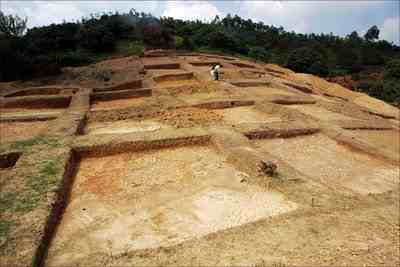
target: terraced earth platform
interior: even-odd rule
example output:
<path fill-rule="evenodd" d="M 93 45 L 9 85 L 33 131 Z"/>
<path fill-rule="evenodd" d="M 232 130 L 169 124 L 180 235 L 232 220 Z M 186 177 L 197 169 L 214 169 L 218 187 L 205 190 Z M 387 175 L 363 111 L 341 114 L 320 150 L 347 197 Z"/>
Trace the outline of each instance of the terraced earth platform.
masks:
<path fill-rule="evenodd" d="M 93 66 L 77 68 L 78 77 L 73 80 L 63 80 L 64 75 L 34 87 L 36 81 L 8 85 L 12 90 L 0 90 L 0 266 L 234 266 L 398 266 L 400 262 L 399 214 L 400 152 L 400 114 L 398 109 L 378 100 L 310 75 L 302 74 L 271 64 L 263 64 L 219 55 L 167 52 L 157 55 L 106 60 Z M 85 76 L 86 68 L 113 73 L 108 82 Z M 212 81 L 209 72 L 210 66 L 217 63 L 223 66 L 220 81 Z"/>

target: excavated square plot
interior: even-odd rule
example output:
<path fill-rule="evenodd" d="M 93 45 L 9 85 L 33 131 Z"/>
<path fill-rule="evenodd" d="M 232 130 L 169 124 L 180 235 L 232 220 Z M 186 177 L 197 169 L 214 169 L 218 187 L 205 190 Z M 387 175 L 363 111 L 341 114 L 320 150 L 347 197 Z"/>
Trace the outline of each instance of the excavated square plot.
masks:
<path fill-rule="evenodd" d="M 0 122 L 0 143 L 3 143 L 15 141 L 32 138 L 41 133 L 47 128 L 49 121 L 33 121 L 31 122 Z"/>
<path fill-rule="evenodd" d="M 261 187 L 240 182 L 245 176 L 249 179 L 248 175 L 237 170 L 212 148 L 207 146 L 189 146 L 176 148 L 130 153 L 126 153 L 98 158 L 82 158 L 72 189 L 71 197 L 50 248 L 46 264 L 48 266 L 72 265 L 81 259 L 103 254 L 116 256 L 134 250 L 174 245 L 190 239 L 201 237 L 211 233 L 291 211 L 297 208 L 296 204 L 287 200 L 283 194 L 273 191 L 267 191 Z"/>
<path fill-rule="evenodd" d="M 391 165 L 365 154 L 357 152 L 349 148 L 339 144 L 335 141 L 321 134 L 312 135 L 286 139 L 279 138 L 275 139 L 268 139 L 253 141 L 259 148 L 282 159 L 304 174 L 321 181 L 329 186 L 334 186 L 344 187 L 360 194 L 376 193 L 380 193 L 397 188 L 399 181 L 399 167 Z"/>
<path fill-rule="evenodd" d="M 138 106 L 144 105 L 148 99 L 145 97 L 141 97 L 137 98 L 134 98 L 120 99 L 105 101 L 95 101 L 95 102 L 91 104 L 91 111 L 103 110 L 120 109 Z"/>
<path fill-rule="evenodd" d="M 157 131 L 161 129 L 173 128 L 172 126 L 166 125 L 154 120 L 145 120 L 141 121 L 133 120 L 118 120 L 120 121 L 102 122 L 91 122 L 86 126 L 84 130 L 84 134 L 118 134 L 138 132 L 150 132 Z"/>
<path fill-rule="evenodd" d="M 243 123 L 264 123 L 277 122 L 282 121 L 280 117 L 276 115 L 271 115 L 257 110 L 251 106 L 244 106 L 242 107 L 229 108 L 223 109 L 215 110 L 216 113 L 222 116 L 225 122 L 233 125 Z"/>
<path fill-rule="evenodd" d="M 200 84 L 197 80 L 193 79 L 185 79 L 181 80 L 177 80 L 165 81 L 157 82 L 157 87 L 160 88 L 173 88 L 185 86 L 200 86 Z"/>
<path fill-rule="evenodd" d="M 299 111 L 304 114 L 308 115 L 315 118 L 316 119 L 325 121 L 334 120 L 350 120 L 353 118 L 337 113 L 333 112 L 317 106 L 313 105 L 289 105 L 286 107 L 290 108 L 295 109 Z"/>

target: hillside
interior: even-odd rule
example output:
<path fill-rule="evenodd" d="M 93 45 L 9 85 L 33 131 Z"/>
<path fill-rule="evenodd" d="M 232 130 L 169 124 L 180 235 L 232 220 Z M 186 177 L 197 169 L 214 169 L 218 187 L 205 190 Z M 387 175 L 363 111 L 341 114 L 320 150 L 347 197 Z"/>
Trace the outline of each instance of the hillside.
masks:
<path fill-rule="evenodd" d="M 360 92 L 355 92 L 311 74 L 297 73 L 274 64 L 267 64 L 225 55 L 205 53 L 180 53 L 173 50 L 152 50 L 140 57 L 134 56 L 110 59 L 86 66 L 64 68 L 61 74 L 32 80 L 0 83 L 0 263 L 9 266 L 81 266 L 96 265 L 119 266 L 213 266 L 372 265 L 399 266 L 399 210 L 400 114 L 399 109 Z M 222 64 L 220 81 L 211 81 L 210 66 Z"/>
<path fill-rule="evenodd" d="M 173 49 L 200 52 L 216 52 L 278 65 L 289 68 L 293 71 L 312 74 L 339 81 L 343 75 L 355 81 L 353 90 L 363 92 L 392 104 L 400 105 L 400 77 L 396 75 L 384 75 L 372 78 L 365 74 L 371 69 L 377 69 L 385 73 L 400 73 L 400 50 L 399 46 L 380 39 L 380 29 L 372 25 L 362 37 L 356 30 L 343 37 L 327 34 L 306 34 L 290 32 L 283 28 L 254 21 L 230 14 L 222 18 L 217 16 L 210 22 L 181 20 L 168 17 L 155 17 L 151 14 L 141 13 L 133 9 L 127 13 L 106 13 L 94 14 L 77 22 L 68 22 L 33 28 L 25 30 L 27 21 L 15 16 L 0 13 L 0 81 L 8 81 L 46 76 L 60 73 L 62 68 L 68 66 L 83 66 L 103 60 L 112 56 L 123 56 L 142 55 L 143 51 L 150 49 Z"/>

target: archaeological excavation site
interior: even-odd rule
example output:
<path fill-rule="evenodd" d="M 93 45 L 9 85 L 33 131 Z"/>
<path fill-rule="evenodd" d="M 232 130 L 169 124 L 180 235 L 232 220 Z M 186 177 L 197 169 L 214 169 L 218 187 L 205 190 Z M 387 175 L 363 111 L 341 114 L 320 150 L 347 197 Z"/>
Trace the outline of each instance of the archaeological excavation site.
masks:
<path fill-rule="evenodd" d="M 165 50 L 152 50 L 139 57 L 127 57 L 111 59 L 83 67 L 68 67 L 59 75 L 48 80 L 2 83 L 0 93 L 0 266 L 296 266 L 398 266 L 400 262 L 399 214 L 400 110 L 368 95 L 353 91 L 313 75 L 299 73 L 274 65 L 214 54 L 187 53 Z M 209 69 L 216 64 L 220 65 L 220 81 L 212 80 Z"/>

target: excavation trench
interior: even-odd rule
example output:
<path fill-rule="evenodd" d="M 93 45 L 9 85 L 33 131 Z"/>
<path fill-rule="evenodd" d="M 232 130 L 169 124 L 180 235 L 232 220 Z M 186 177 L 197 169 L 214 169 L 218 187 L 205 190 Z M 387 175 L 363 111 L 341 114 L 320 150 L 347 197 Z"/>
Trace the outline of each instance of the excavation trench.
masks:
<path fill-rule="evenodd" d="M 398 166 L 394 166 L 364 153 L 360 153 L 346 146 L 338 144 L 337 142 L 321 134 L 315 134 L 286 139 L 282 138 L 255 140 L 253 142 L 261 151 L 265 151 L 273 155 L 282 159 L 301 172 L 313 178 L 321 181 L 327 186 L 341 190 L 349 190 L 355 193 L 363 194 L 376 193 L 381 193 L 394 189 L 398 186 L 399 180 L 398 174 L 400 170 Z"/>
<path fill-rule="evenodd" d="M 206 109 L 190 107 L 184 108 L 180 108 L 161 112 L 151 117 L 139 119 L 132 119 L 108 121 L 89 121 L 84 128 L 82 134 L 118 134 L 146 132 L 154 132 L 162 130 L 197 127 L 204 127 L 216 125 L 238 125 L 244 123 L 257 123 L 261 124 L 265 123 L 280 122 L 281 118 L 278 116 L 265 113 L 257 110 L 252 106 L 245 106 L 237 107 L 219 109 Z"/>
<path fill-rule="evenodd" d="M 0 109 L 2 115 L 7 115 L 7 116 L 20 114 L 31 115 L 33 116 L 43 114 L 64 110 L 69 107 L 71 100 L 71 96 L 63 96 L 42 96 L 38 97 L 36 96 L 32 96 L 9 98 L 5 99 Z"/>
<path fill-rule="evenodd" d="M 74 94 L 80 89 L 76 88 L 66 88 L 46 87 L 39 87 L 37 88 L 33 88 L 20 90 L 16 92 L 8 94 L 5 97 L 29 96 L 40 95 L 54 95 L 63 94 L 65 95 Z"/>
<path fill-rule="evenodd" d="M 44 132 L 47 128 L 49 124 L 49 121 L 23 121 L 19 122 L 0 122 L 0 143 L 3 143 L 27 139 L 34 137 Z"/>
<path fill-rule="evenodd" d="M 137 97 L 132 98 L 128 98 L 109 100 L 94 100 L 92 101 L 90 110 L 93 111 L 109 110 L 116 109 L 120 109 L 132 107 L 137 107 L 143 105 L 147 103 L 149 99 L 146 97 Z"/>
<path fill-rule="evenodd" d="M 95 255 L 116 256 L 136 250 L 172 246 L 187 240 L 204 236 L 222 230 L 294 210 L 298 206 L 286 199 L 283 194 L 243 182 L 247 179 L 252 179 L 247 174 L 240 172 L 210 145 L 192 145 L 185 146 L 127 152 L 99 157 L 82 157 L 72 187 L 69 201 L 50 246 L 46 262 L 46 266 L 69 266 L 91 258 Z"/>

